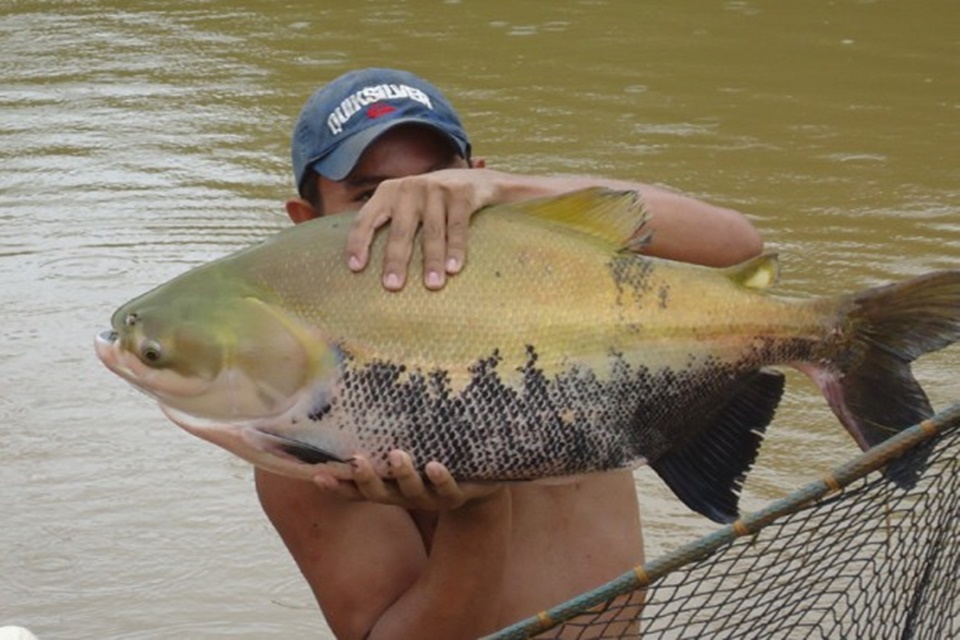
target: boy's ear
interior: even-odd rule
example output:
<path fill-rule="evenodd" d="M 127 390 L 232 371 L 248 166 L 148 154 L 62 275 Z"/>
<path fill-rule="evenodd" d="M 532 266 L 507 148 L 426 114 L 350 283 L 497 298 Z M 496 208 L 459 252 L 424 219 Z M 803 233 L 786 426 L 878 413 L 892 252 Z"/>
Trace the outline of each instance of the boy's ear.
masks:
<path fill-rule="evenodd" d="M 285 206 L 288 216 L 294 224 L 298 224 L 319 217 L 313 206 L 303 198 L 295 197 L 286 201 Z"/>

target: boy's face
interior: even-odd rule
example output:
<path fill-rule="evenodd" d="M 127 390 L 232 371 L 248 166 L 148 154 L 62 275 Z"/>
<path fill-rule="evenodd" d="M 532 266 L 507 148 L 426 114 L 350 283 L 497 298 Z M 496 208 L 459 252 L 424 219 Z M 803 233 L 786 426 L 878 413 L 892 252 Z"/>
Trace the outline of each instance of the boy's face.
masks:
<path fill-rule="evenodd" d="M 319 188 L 324 210 L 319 215 L 331 215 L 359 209 L 370 197 L 382 180 L 421 174 L 448 168 L 465 168 L 469 166 L 468 162 L 456 153 L 452 145 L 439 133 L 427 127 L 416 125 L 400 125 L 390 130 L 365 150 L 354 169 L 344 180 L 337 182 L 319 176 Z"/>

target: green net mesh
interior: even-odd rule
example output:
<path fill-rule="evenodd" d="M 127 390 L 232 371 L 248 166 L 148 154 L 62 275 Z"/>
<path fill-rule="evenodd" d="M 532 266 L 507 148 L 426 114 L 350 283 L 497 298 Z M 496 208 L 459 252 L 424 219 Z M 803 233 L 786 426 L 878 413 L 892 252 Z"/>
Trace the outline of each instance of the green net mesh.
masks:
<path fill-rule="evenodd" d="M 960 404 L 864 453 L 822 479 L 706 537 L 643 565 L 607 584 L 487 637 L 487 639 L 560 638 L 592 639 L 634 637 L 655 638 L 960 638 L 960 461 Z M 921 448 L 931 450 L 929 457 L 916 456 L 920 481 L 909 491 L 896 487 L 877 471 L 893 458 L 912 455 Z"/>

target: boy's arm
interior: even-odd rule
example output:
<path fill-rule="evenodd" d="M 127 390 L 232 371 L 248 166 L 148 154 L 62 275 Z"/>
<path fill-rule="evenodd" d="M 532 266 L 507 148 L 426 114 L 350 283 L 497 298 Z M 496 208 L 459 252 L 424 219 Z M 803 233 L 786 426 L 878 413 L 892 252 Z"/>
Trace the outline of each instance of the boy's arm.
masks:
<path fill-rule="evenodd" d="M 633 190 L 641 194 L 651 215 L 650 228 L 654 233 L 646 251 L 649 255 L 711 266 L 729 266 L 757 255 L 763 247 L 760 235 L 746 217 L 734 210 L 716 206 L 666 189 L 637 182 L 578 176 L 543 177 L 505 173 L 484 168 L 448 169 L 382 182 L 356 219 L 348 239 L 346 250 L 348 264 L 355 270 L 365 268 L 369 258 L 369 248 L 376 230 L 390 221 L 390 230 L 383 263 L 384 286 L 398 289 L 403 286 L 415 234 L 423 226 L 424 283 L 431 288 L 443 287 L 446 275 L 458 272 L 466 260 L 467 233 L 471 215 L 481 207 L 559 194 L 593 186 L 602 186 L 617 190 Z M 386 285 L 389 275 L 396 275 L 395 285 Z"/>
<path fill-rule="evenodd" d="M 258 495 L 264 509 L 309 584 L 331 629 L 339 639 L 413 638 L 473 638 L 496 630 L 501 595 L 490 586 L 503 583 L 511 521 L 509 492 L 501 489 L 469 502 L 459 508 L 438 512 L 436 528 L 426 548 L 425 540 L 409 512 L 401 507 L 364 501 L 353 503 L 307 482 L 286 478 L 257 469 L 255 473 Z"/>

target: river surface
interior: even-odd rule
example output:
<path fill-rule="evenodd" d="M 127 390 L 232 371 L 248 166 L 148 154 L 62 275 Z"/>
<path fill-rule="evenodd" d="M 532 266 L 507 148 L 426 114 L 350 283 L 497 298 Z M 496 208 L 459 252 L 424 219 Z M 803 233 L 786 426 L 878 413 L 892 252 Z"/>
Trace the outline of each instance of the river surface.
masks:
<path fill-rule="evenodd" d="M 249 466 L 172 426 L 151 402 L 104 369 L 93 355 L 92 341 L 117 305 L 187 268 L 253 242 L 289 224 L 280 204 L 292 191 L 288 151 L 289 131 L 304 99 L 316 86 L 351 68 L 371 65 L 404 67 L 431 79 L 453 99 L 474 139 L 475 151 L 493 167 L 520 172 L 594 174 L 663 184 L 747 213 L 782 257 L 782 290 L 799 295 L 846 292 L 939 268 L 960 267 L 960 4 L 954 0 L 757 2 L 751 1 L 552 2 L 480 1 L 287 2 L 3 0 L 0 9 L 0 540 L 0 624 L 25 624 L 44 640 L 75 638 L 330 637 L 308 590 L 256 503 Z M 809 381 L 791 372 L 787 395 L 744 492 L 748 510 L 789 493 L 857 452 Z M 648 469 L 636 472 L 650 558 L 714 528 L 682 507 Z M 960 350 L 956 346 L 923 359 L 915 369 L 938 408 L 960 399 Z"/>

